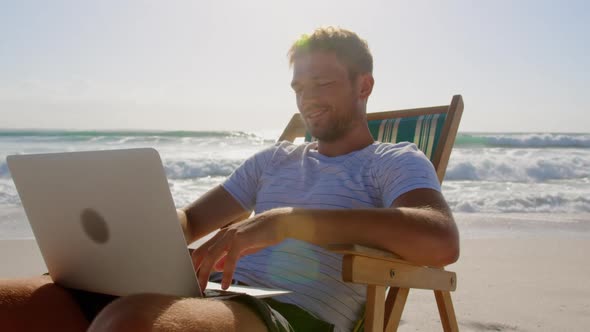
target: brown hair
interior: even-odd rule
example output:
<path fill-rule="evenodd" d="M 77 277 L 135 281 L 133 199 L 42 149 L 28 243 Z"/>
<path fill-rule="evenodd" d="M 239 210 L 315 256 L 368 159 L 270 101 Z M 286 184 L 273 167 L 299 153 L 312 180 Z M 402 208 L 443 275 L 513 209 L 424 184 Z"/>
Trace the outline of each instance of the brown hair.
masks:
<path fill-rule="evenodd" d="M 373 59 L 366 41 L 362 39 L 355 33 L 351 31 L 337 27 L 330 26 L 316 29 L 311 35 L 304 34 L 292 45 L 288 52 L 289 62 L 292 67 L 296 57 L 316 51 L 332 52 L 345 64 L 348 69 L 350 78 L 352 79 L 356 78 L 358 74 L 372 73 L 373 67 Z"/>

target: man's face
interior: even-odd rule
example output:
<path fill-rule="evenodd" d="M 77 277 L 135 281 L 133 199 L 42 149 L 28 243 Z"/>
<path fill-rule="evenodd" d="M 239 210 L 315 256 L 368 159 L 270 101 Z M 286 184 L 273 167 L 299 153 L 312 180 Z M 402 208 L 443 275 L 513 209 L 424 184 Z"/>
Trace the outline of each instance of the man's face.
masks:
<path fill-rule="evenodd" d="M 359 90 L 355 81 L 351 81 L 347 68 L 333 53 L 319 51 L 300 55 L 295 58 L 293 66 L 293 77 L 291 85 L 296 94 L 297 106 L 305 123 L 307 130 L 315 137 L 322 141 L 330 142 L 341 138 L 355 125 L 355 121 L 363 120 L 363 110 L 359 106 Z"/>

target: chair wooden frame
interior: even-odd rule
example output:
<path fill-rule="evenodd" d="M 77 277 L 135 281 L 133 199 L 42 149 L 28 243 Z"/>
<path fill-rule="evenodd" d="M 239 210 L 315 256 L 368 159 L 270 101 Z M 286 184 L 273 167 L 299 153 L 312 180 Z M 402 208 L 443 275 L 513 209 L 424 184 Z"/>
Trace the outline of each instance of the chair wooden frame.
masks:
<path fill-rule="evenodd" d="M 439 268 L 416 265 L 402 259 L 398 255 L 380 250 L 356 245 L 333 245 L 326 249 L 343 254 L 342 277 L 344 281 L 367 285 L 367 302 L 365 312 L 365 331 L 396 331 L 399 325 L 401 317 L 410 288 L 433 290 L 437 304 L 442 325 L 444 331 L 458 331 L 458 326 L 451 298 L 450 292 L 455 290 L 457 285 L 457 278 L 455 273 Z M 367 121 L 446 113 L 446 117 L 435 153 L 432 159 L 439 180 L 442 184 L 464 107 L 461 95 L 454 95 L 449 105 L 373 113 L 367 113 Z M 297 112 L 291 119 L 279 139 L 293 141 L 296 137 L 305 137 L 306 129 L 300 116 Z"/>

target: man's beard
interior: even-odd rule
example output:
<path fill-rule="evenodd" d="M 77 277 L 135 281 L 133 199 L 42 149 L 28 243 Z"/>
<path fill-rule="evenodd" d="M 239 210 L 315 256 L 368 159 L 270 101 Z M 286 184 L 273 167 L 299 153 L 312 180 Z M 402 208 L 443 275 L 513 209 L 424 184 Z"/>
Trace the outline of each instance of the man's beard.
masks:
<path fill-rule="evenodd" d="M 328 142 L 333 142 L 338 140 L 345 136 L 355 125 L 355 121 L 359 121 L 360 117 L 357 110 L 351 107 L 348 112 L 337 117 L 331 122 L 329 126 L 325 128 L 319 128 L 319 130 L 315 130 L 306 123 L 306 127 L 313 137 L 321 141 Z"/>

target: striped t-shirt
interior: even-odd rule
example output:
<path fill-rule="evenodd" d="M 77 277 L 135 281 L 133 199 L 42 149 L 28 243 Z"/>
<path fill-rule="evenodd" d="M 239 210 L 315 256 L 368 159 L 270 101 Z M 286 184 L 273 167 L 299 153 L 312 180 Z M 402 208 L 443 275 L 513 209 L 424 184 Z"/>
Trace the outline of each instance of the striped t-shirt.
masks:
<path fill-rule="evenodd" d="M 274 208 L 287 207 L 322 209 L 379 208 L 389 207 L 396 198 L 412 189 L 429 188 L 440 191 L 440 186 L 434 168 L 426 156 L 411 143 L 374 143 L 362 149 L 342 156 L 328 157 L 318 153 L 316 142 L 297 145 L 287 142 L 281 142 L 256 154 L 244 162 L 222 185 L 245 209 L 260 213 Z M 320 318 L 335 325 L 337 331 L 351 330 L 355 322 L 360 316 L 365 302 L 366 286 L 346 283 L 341 280 L 342 256 L 327 251 L 317 246 L 299 240 L 289 239 L 279 244 L 242 258 L 238 263 L 234 279 L 253 286 L 286 289 L 294 292 L 276 298 L 280 301 L 295 304 L 313 313 Z"/>

